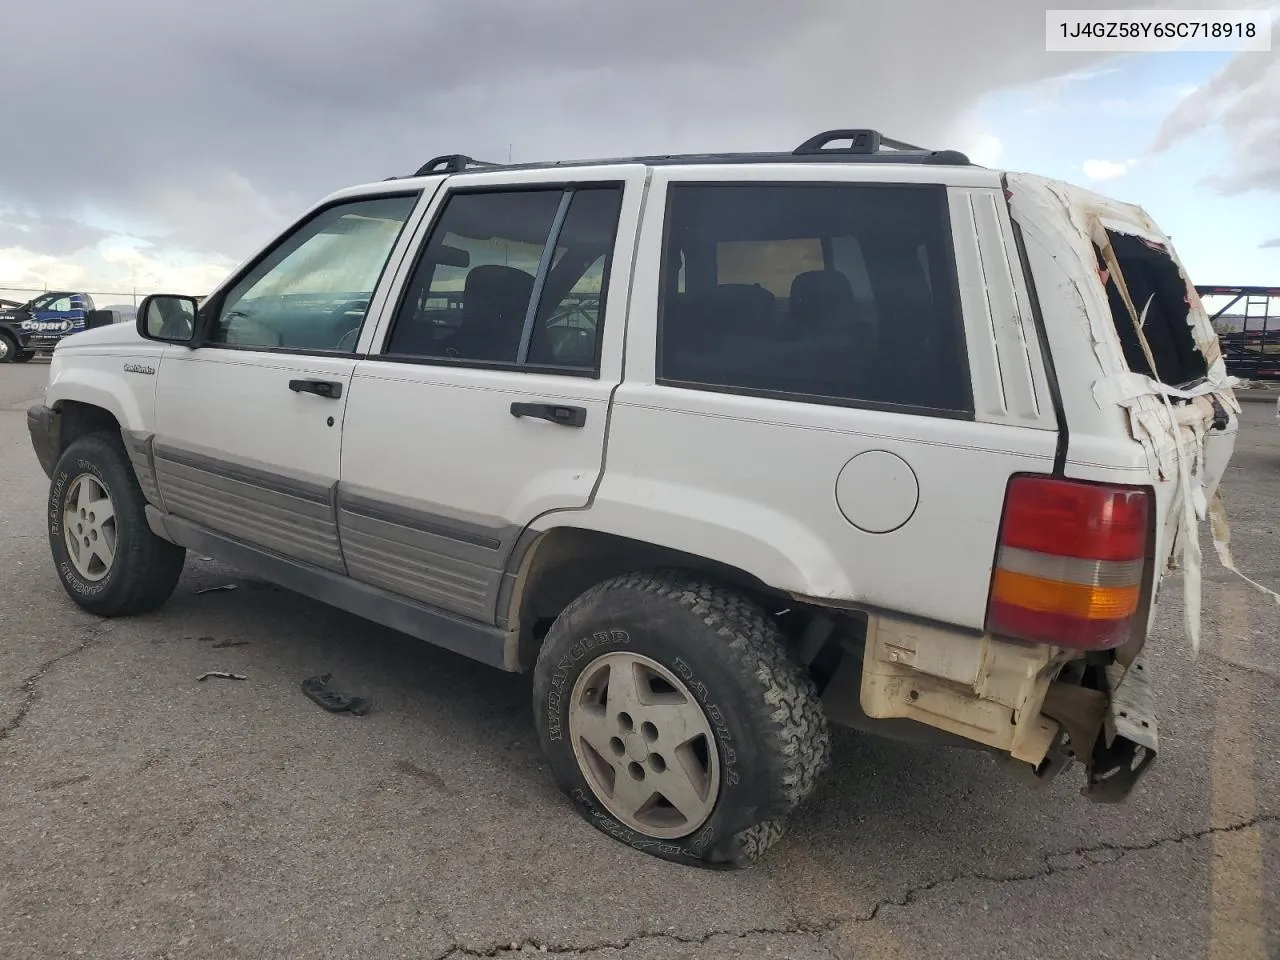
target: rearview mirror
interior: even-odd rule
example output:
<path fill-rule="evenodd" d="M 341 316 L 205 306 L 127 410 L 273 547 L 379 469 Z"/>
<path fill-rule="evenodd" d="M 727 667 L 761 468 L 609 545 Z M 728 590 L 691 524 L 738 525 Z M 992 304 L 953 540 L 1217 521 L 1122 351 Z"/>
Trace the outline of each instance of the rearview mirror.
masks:
<path fill-rule="evenodd" d="M 194 337 L 196 316 L 198 308 L 197 298 L 188 296 L 159 294 L 145 297 L 139 305 L 136 317 L 137 332 L 146 339 L 171 343 L 190 343 Z"/>

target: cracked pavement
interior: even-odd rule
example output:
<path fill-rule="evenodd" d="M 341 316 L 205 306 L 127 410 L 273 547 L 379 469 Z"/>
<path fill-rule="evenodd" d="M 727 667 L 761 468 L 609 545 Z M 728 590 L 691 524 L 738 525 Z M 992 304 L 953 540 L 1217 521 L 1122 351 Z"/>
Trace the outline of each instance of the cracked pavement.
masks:
<path fill-rule="evenodd" d="M 23 410 L 41 390 L 47 366 L 0 367 L 0 557 L 7 583 L 0 609 L 0 956 L 7 960 L 368 957 L 443 960 L 540 954 L 628 960 L 751 958 L 1157 958 L 1280 958 L 1280 727 L 1272 710 L 1280 691 L 1280 609 L 1218 566 L 1206 541 L 1204 647 L 1197 659 L 1177 630 L 1182 614 L 1177 583 L 1170 582 L 1148 655 L 1160 699 L 1161 757 L 1128 804 L 1102 807 L 1081 799 L 1078 769 L 1038 792 L 1020 786 L 977 752 L 896 744 L 838 730 L 832 774 L 793 819 L 787 837 L 756 867 L 722 874 L 672 866 L 622 847 L 581 821 L 552 786 L 531 726 L 528 678 L 502 674 L 193 557 L 172 601 L 154 615 L 105 623 L 82 613 L 62 594 L 49 561 L 43 523 L 46 482 L 28 445 Z M 1236 559 L 1247 576 L 1280 585 L 1280 427 L 1269 404 L 1245 404 L 1246 427 L 1224 487 Z M 301 695 L 301 680 L 329 671 L 338 690 L 373 698 L 369 715 L 327 714 Z M 246 681 L 195 678 L 212 669 L 246 675 Z M 196 593 L 226 583 L 235 591 Z"/>

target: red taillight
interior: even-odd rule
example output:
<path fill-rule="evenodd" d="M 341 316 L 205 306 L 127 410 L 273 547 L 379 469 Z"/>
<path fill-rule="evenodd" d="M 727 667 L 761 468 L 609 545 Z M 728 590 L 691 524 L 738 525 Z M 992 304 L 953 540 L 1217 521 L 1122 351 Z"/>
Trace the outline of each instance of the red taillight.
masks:
<path fill-rule="evenodd" d="M 1150 494 L 1145 489 L 1079 482 L 1039 476 L 1013 477 L 1007 491 L 986 627 L 993 634 L 1081 649 L 1107 649 L 1126 642 L 1138 609 L 1146 565 Z"/>
<path fill-rule="evenodd" d="M 1061 556 L 1095 560 L 1131 560 L 1144 558 L 1146 545 L 1148 506 L 1147 493 L 1142 489 L 1107 486 L 1042 477 L 1020 476 L 1012 479 L 1007 492 L 1001 536 L 1002 546 Z"/>

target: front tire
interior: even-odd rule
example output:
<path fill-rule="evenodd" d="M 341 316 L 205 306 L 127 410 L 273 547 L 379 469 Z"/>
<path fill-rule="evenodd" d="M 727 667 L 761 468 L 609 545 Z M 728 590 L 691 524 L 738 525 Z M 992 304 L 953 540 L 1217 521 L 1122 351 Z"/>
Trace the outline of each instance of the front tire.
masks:
<path fill-rule="evenodd" d="M 103 432 L 80 437 L 69 445 L 54 465 L 48 501 L 49 546 L 60 581 L 71 598 L 84 609 L 101 617 L 125 616 L 149 612 L 163 604 L 174 590 L 184 567 L 186 550 L 154 535 L 145 517 L 145 500 L 120 439 Z"/>
<path fill-rule="evenodd" d="M 786 654 L 782 634 L 760 606 L 736 591 L 678 572 L 629 574 L 597 585 L 578 598 L 556 619 L 541 648 L 534 674 L 535 723 L 555 779 L 589 823 L 623 843 L 666 860 L 705 867 L 735 867 L 756 859 L 783 835 L 785 817 L 810 793 L 830 760 L 830 742 L 826 720 L 812 680 Z"/>
<path fill-rule="evenodd" d="M 17 342 L 8 334 L 4 332 L 0 332 L 0 363 L 12 362 L 20 351 Z"/>

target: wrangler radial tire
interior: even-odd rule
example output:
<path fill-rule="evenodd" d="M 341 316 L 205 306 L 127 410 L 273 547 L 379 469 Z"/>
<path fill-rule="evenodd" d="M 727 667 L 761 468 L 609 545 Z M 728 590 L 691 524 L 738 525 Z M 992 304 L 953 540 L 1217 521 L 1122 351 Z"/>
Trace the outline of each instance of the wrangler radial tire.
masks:
<path fill-rule="evenodd" d="M 186 550 L 160 538 L 151 531 L 144 514 L 146 502 L 120 438 L 106 433 L 95 433 L 76 438 L 59 457 L 51 476 L 47 520 L 50 548 L 59 578 L 70 597 L 88 612 L 107 617 L 140 614 L 156 609 L 170 597 L 183 571 Z M 64 533 L 68 498 L 74 495 L 83 476 L 95 481 L 95 491 L 105 492 L 113 511 L 114 556 L 106 572 L 93 579 L 77 568 Z"/>
<path fill-rule="evenodd" d="M 760 605 L 736 591 L 679 570 L 627 574 L 594 586 L 569 605 L 554 622 L 539 653 L 533 680 L 535 723 L 555 779 L 588 822 L 622 843 L 664 859 L 704 867 L 735 867 L 758 858 L 783 835 L 786 816 L 810 794 L 830 760 L 829 728 L 814 685 L 802 668 L 787 656 L 781 632 Z M 691 766 L 700 772 L 695 783 L 716 785 L 700 794 L 676 785 L 691 808 L 702 802 L 697 819 L 684 818 L 674 800 L 668 810 L 663 777 Z M 614 672 L 640 678 L 634 712 L 614 693 Z M 716 757 L 681 745 L 700 716 Z M 640 799 L 656 791 L 629 819 L 612 789 Z M 680 721 L 663 726 L 673 703 L 680 703 Z"/>

